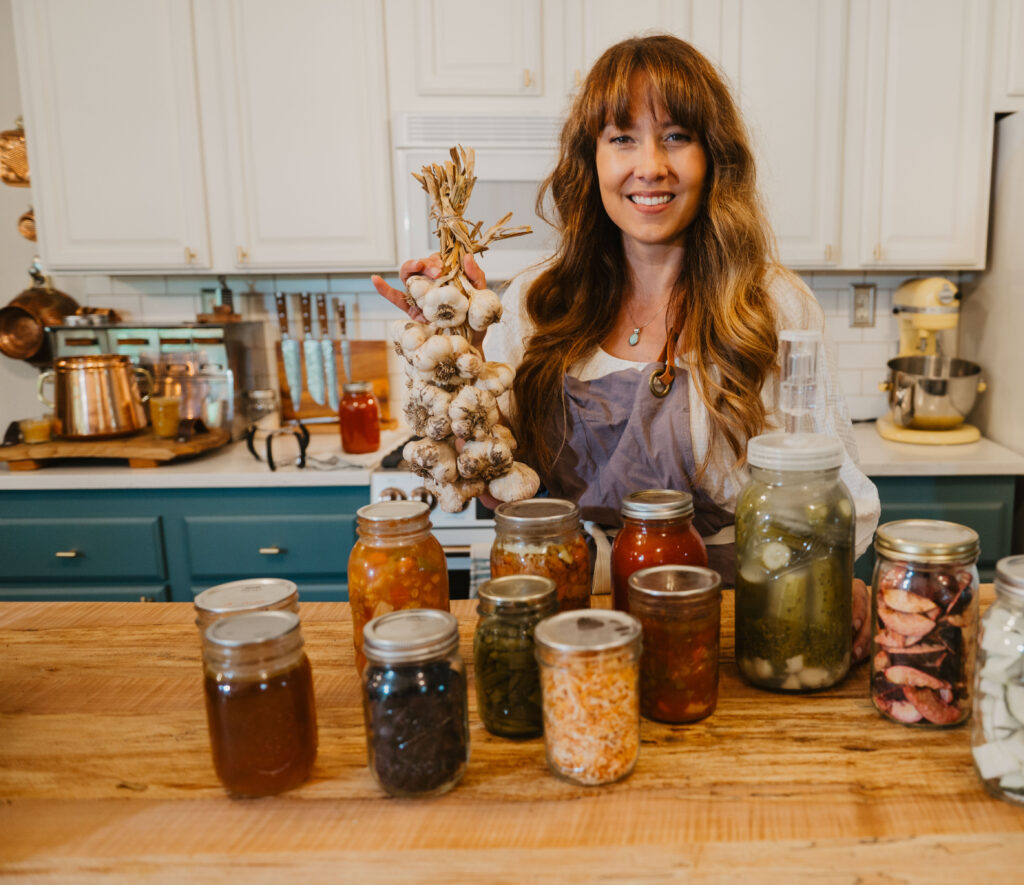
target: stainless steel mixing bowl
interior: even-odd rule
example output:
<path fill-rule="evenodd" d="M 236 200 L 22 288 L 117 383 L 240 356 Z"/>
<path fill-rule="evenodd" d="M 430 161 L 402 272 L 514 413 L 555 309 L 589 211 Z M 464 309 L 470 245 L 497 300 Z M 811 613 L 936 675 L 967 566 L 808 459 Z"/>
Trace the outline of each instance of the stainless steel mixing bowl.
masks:
<path fill-rule="evenodd" d="M 987 387 L 982 379 L 980 366 L 970 361 L 955 358 L 935 356 L 903 356 L 888 361 L 889 379 L 881 386 L 888 391 L 890 417 L 897 426 L 928 430 L 947 430 L 960 426 L 974 407 L 977 395 Z"/>

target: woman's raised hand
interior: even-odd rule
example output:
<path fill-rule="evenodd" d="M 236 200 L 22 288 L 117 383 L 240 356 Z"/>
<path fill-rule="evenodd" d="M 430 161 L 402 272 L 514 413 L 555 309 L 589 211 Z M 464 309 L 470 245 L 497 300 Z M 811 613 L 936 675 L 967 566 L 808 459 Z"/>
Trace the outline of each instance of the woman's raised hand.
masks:
<path fill-rule="evenodd" d="M 371 281 L 378 293 L 405 312 L 416 322 L 426 322 L 424 315 L 406 296 L 406 292 L 392 287 L 380 275 L 372 275 Z M 439 253 L 434 253 L 425 259 L 409 259 L 400 266 L 399 276 L 404 285 L 412 275 L 423 275 L 435 280 L 442 275 L 443 267 Z M 466 276 L 474 287 L 478 289 L 486 288 L 486 277 L 471 254 L 466 256 L 463 263 Z"/>

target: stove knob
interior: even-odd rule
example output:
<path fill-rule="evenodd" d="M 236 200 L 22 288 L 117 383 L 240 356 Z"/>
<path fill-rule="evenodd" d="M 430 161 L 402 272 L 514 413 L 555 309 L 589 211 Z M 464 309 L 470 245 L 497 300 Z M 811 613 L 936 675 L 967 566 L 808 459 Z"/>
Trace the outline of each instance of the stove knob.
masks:
<path fill-rule="evenodd" d="M 426 503 L 431 511 L 436 507 L 437 500 L 434 494 L 424 487 L 420 486 L 412 490 L 409 494 L 409 499 L 413 501 L 420 501 Z"/>
<path fill-rule="evenodd" d="M 396 487 L 387 487 L 380 491 L 377 497 L 377 501 L 382 502 L 387 501 L 406 500 L 406 493 L 401 489 Z"/>

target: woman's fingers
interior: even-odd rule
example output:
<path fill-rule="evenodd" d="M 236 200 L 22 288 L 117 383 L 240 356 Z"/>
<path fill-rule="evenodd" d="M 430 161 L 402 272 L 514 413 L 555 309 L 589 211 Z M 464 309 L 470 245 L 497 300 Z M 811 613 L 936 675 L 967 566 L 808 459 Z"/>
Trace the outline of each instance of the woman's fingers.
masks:
<path fill-rule="evenodd" d="M 485 275 L 476 262 L 472 254 L 466 254 L 463 264 L 466 276 L 476 289 L 483 289 L 487 288 L 486 279 Z"/>
<path fill-rule="evenodd" d="M 400 277 L 403 283 L 407 282 L 409 277 L 415 275 L 424 275 L 434 279 L 441 275 L 443 267 L 439 253 L 433 253 L 425 259 L 410 259 L 402 264 L 400 270 Z"/>
<path fill-rule="evenodd" d="M 404 291 L 392 287 L 381 277 L 373 274 L 371 281 L 378 293 L 399 308 L 415 321 L 420 322 L 427 322 L 421 310 L 409 302 Z"/>
<path fill-rule="evenodd" d="M 855 662 L 863 659 L 867 656 L 870 637 L 870 610 L 868 590 L 864 582 L 858 579 L 854 579 L 852 589 L 852 618 L 854 635 L 852 656 Z"/>

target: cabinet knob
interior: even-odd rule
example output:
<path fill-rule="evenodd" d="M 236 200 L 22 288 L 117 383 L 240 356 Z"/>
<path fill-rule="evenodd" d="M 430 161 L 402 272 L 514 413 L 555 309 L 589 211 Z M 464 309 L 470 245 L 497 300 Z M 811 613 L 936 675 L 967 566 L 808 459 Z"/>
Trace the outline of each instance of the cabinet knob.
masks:
<path fill-rule="evenodd" d="M 186 264 L 190 265 L 194 263 L 197 258 L 197 253 L 189 247 L 185 247 L 185 256 Z"/>
<path fill-rule="evenodd" d="M 262 555 L 281 555 L 286 553 L 286 549 L 280 547 L 275 545 L 276 546 L 260 547 L 258 551 Z"/>
<path fill-rule="evenodd" d="M 881 260 L 883 255 L 883 250 L 880 244 L 876 244 L 873 251 L 873 256 L 875 260 Z"/>
<path fill-rule="evenodd" d="M 574 87 L 579 88 L 582 84 L 582 73 L 580 69 L 576 69 L 574 72 Z"/>
<path fill-rule="evenodd" d="M 531 72 L 529 69 L 524 69 L 524 78 L 523 76 L 524 87 L 529 87 L 533 84 L 533 80 Z"/>
<path fill-rule="evenodd" d="M 85 553 L 75 550 L 68 550 L 66 551 L 58 551 L 54 554 L 56 558 L 65 559 L 83 558 Z"/>
<path fill-rule="evenodd" d="M 248 261 L 248 252 L 246 248 L 242 246 L 237 246 L 237 264 L 246 264 Z"/>
<path fill-rule="evenodd" d="M 832 259 L 832 254 L 833 250 L 831 244 L 826 244 L 824 252 L 825 260 L 830 262 Z"/>

